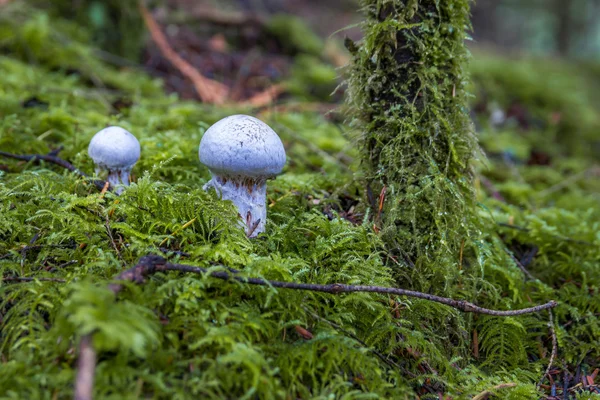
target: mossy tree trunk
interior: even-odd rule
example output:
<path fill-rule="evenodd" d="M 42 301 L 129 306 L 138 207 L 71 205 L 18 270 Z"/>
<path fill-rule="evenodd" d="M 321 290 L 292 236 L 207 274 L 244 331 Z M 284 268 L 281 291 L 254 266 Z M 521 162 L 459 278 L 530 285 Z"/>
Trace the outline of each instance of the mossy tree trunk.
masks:
<path fill-rule="evenodd" d="M 375 221 L 393 257 L 408 266 L 417 266 L 420 276 L 429 269 L 429 284 L 441 283 L 434 275 L 445 275 L 446 279 L 460 269 L 464 251 L 473 243 L 474 215 L 471 162 L 478 149 L 468 114 L 465 65 L 469 55 L 464 44 L 469 26 L 469 0 L 362 0 L 365 17 L 363 40 L 357 44 L 347 41 L 347 45 L 353 56 L 348 82 L 348 100 L 356 130 L 360 132 L 359 141 L 370 191 L 376 196 L 385 188 L 384 207 Z"/>

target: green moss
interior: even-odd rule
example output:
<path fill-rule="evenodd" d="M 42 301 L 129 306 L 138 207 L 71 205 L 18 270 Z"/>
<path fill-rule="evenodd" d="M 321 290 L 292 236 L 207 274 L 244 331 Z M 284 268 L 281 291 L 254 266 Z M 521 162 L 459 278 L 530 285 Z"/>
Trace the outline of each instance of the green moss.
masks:
<path fill-rule="evenodd" d="M 490 100 L 496 101 L 495 106 L 509 116 L 509 124 L 532 131 L 523 138 L 535 145 L 537 149 L 561 155 L 575 154 L 586 157 L 594 157 L 598 150 L 597 132 L 600 128 L 600 118 L 597 111 L 598 107 L 596 78 L 592 64 L 586 67 L 578 65 L 568 64 L 561 60 L 525 58 L 521 59 L 504 59 L 485 53 L 478 53 L 471 66 L 475 94 L 474 101 L 481 106 L 489 106 Z M 480 123 L 487 124 L 488 113 Z"/>
<path fill-rule="evenodd" d="M 278 39 L 279 43 L 285 51 L 291 54 L 304 53 L 316 56 L 320 55 L 324 47 L 322 39 L 316 34 L 299 18 L 291 15 L 283 14 L 277 14 L 268 19 L 266 30 L 272 35 Z"/>
<path fill-rule="evenodd" d="M 470 164 L 477 148 L 466 106 L 466 90 L 467 76 L 465 72 L 467 53 L 464 45 L 469 9 L 468 0 L 440 2 L 432 1 L 382 1 L 362 1 L 366 19 L 362 26 L 366 37 L 353 52 L 353 62 L 349 72 L 349 102 L 359 143 L 363 151 L 363 160 L 369 170 L 367 180 L 377 196 L 385 186 L 388 194 L 382 211 L 381 232 L 390 249 L 400 248 L 416 264 L 446 264 L 445 277 L 432 284 L 441 284 L 457 270 L 458 255 L 463 240 L 469 244 L 475 240 L 471 218 L 473 208 Z"/>
<path fill-rule="evenodd" d="M 18 153 L 44 153 L 63 145 L 60 155 L 88 174 L 94 171 L 86 149 L 92 135 L 107 124 L 118 124 L 132 131 L 142 143 L 142 158 L 133 170 L 134 182 L 124 195 L 100 194 L 91 183 L 56 166 L 0 159 L 0 273 L 5 277 L 62 278 L 66 283 L 0 281 L 0 398 L 71 398 L 79 337 L 94 330 L 94 343 L 99 351 L 94 398 L 278 398 L 438 398 L 438 393 L 465 400 L 490 389 L 501 398 L 528 399 L 542 397 L 535 387 L 548 363 L 549 339 L 546 314 L 502 319 L 466 314 L 422 300 L 358 293 L 340 296 L 251 286 L 204 277 L 171 273 L 153 275 L 142 285 L 128 284 L 116 300 L 106 288 L 113 277 L 147 253 L 159 254 L 158 246 L 190 254 L 187 258 L 171 253 L 170 259 L 208 268 L 234 267 L 247 276 L 302 282 L 398 286 L 470 300 L 488 308 L 513 309 L 558 299 L 555 320 L 560 346 L 559 358 L 572 370 L 593 371 L 600 357 L 599 272 L 600 181 L 595 174 L 579 175 L 590 168 L 590 158 L 549 146 L 552 165 L 507 164 L 495 155 L 481 168 L 507 201 L 502 202 L 488 195 L 478 181 L 453 182 L 459 171 L 466 171 L 472 147 L 459 148 L 446 169 L 437 166 L 444 146 L 424 146 L 417 105 L 436 112 L 422 114 L 423 125 L 434 130 L 437 121 L 469 125 L 464 113 L 453 113 L 465 99 L 463 86 L 457 86 L 455 96 L 428 97 L 405 109 L 400 96 L 392 98 L 389 126 L 378 116 L 382 134 L 392 136 L 397 128 L 411 127 L 406 142 L 419 147 L 383 148 L 379 154 L 385 168 L 394 166 L 393 153 L 416 161 L 400 165 L 410 173 L 422 171 L 427 158 L 429 175 L 404 189 L 396 172 L 385 176 L 361 167 L 361 150 L 345 138 L 346 126 L 338 126 L 311 111 L 259 115 L 280 134 L 290 158 L 283 175 L 268 183 L 269 216 L 266 234 L 258 240 L 248 240 L 238 225 L 233 205 L 201 190 L 210 173 L 197 160 L 197 147 L 206 127 L 227 114 L 253 111 L 239 107 L 213 108 L 162 94 L 160 84 L 138 71 L 114 69 L 95 58 L 84 29 L 30 8 L 25 14 L 22 3 L 14 0 L 0 17 L 0 150 Z M 425 221 L 432 233 L 428 240 L 415 238 L 421 227 L 382 225 L 370 203 L 359 201 L 367 177 L 376 196 L 383 183 L 388 187 L 383 219 L 412 210 L 420 219 L 438 207 L 449 213 L 443 217 Z M 501 137 L 494 152 L 514 148 L 519 158 L 542 141 L 540 131 L 526 132 L 507 126 L 500 132 L 484 124 L 483 145 L 493 143 L 495 133 Z M 533 247 L 539 251 L 527 268 L 539 280 L 527 280 L 506 251 L 520 258 Z M 440 123 L 438 132 L 446 145 L 469 130 L 445 130 Z M 390 245 L 390 237 L 414 256 L 409 258 Z M 480 219 L 481 234 L 465 235 L 473 230 L 472 218 Z M 118 110 L 112 105 L 119 99 L 131 100 L 131 106 Z M 313 339 L 305 339 L 296 332 L 297 325 L 311 332 Z M 47 41 L 61 58 L 56 59 L 38 40 Z M 24 101 L 35 97 L 43 104 L 24 108 Z M 441 75 L 425 71 L 423 83 Z M 386 105 L 377 103 L 364 110 L 380 110 Z M 69 45 L 63 48 L 59 38 L 69 36 Z M 373 222 L 383 229 L 384 235 L 375 233 Z M 445 228 L 445 246 L 437 246 Z M 462 63 L 463 45 L 455 48 Z M 443 80 L 444 94 L 452 85 Z M 558 110 L 573 109 L 557 102 Z M 490 100 L 502 105 L 502 95 Z M 411 214 L 402 221 L 411 226 Z"/>

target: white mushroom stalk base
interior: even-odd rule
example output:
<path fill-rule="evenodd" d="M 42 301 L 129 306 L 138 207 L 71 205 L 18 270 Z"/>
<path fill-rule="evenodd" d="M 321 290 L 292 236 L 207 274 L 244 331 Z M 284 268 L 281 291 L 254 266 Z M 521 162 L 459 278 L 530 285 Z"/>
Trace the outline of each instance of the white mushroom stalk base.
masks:
<path fill-rule="evenodd" d="M 265 230 L 266 212 L 266 178 L 234 177 L 224 177 L 213 174 L 212 179 L 204 186 L 204 190 L 208 190 L 211 186 L 220 194 L 223 200 L 231 200 L 237 208 L 240 215 L 247 237 L 255 237 Z"/>
<path fill-rule="evenodd" d="M 130 178 L 130 169 L 117 169 L 113 170 L 109 170 L 108 173 L 107 180 L 114 189 L 114 192 L 119 196 L 124 190 L 124 186 L 129 186 Z M 103 168 L 96 168 L 96 175 L 99 175 Z"/>

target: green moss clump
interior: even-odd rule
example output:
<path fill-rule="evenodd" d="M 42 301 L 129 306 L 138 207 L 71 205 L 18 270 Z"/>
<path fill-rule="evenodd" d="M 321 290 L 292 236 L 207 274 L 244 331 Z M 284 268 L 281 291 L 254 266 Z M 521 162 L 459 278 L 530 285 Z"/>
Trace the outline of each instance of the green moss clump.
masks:
<path fill-rule="evenodd" d="M 339 296 L 252 286 L 195 275 L 157 273 L 141 285 L 128 284 L 116 299 L 107 288 L 113 277 L 147 254 L 162 254 L 172 260 L 217 270 L 231 266 L 246 276 L 301 282 L 400 286 L 468 299 L 488 308 L 515 309 L 557 299 L 561 303 L 554 313 L 561 358 L 570 370 L 594 371 L 600 358 L 600 276 L 597 269 L 600 252 L 598 193 L 600 178 L 589 171 L 589 159 L 576 153 L 564 154 L 550 146 L 551 165 L 510 164 L 491 156 L 485 173 L 506 201 L 489 196 L 476 178 L 474 184 L 482 233 L 470 254 L 466 236 L 462 264 L 451 251 L 433 263 L 427 258 L 441 249 L 424 250 L 418 259 L 402 258 L 374 231 L 370 216 L 377 215 L 377 207 L 364 213 L 359 151 L 343 134 L 347 127 L 335 125 L 315 112 L 262 113 L 258 116 L 280 133 L 290 160 L 282 176 L 268 183 L 269 216 L 266 235 L 249 241 L 238 224 L 233 206 L 200 189 L 211 175 L 197 160 L 197 146 L 207 126 L 228 114 L 254 112 L 240 107 L 214 108 L 163 94 L 159 83 L 140 72 L 110 67 L 96 58 L 85 29 L 13 1 L 2 9 L 0 22 L 0 150 L 21 154 L 45 153 L 64 145 L 60 155 L 88 174 L 94 171 L 86 150 L 92 135 L 108 124 L 121 125 L 139 137 L 143 155 L 133 171 L 133 182 L 123 195 L 100 194 L 90 182 L 53 165 L 0 158 L 0 397 L 10 399 L 68 398 L 73 396 L 78 340 L 91 331 L 98 354 L 94 399 L 275 398 L 365 398 L 439 398 L 438 394 L 466 400 L 487 391 L 511 400 L 543 397 L 536 385 L 547 365 L 551 345 L 545 314 L 502 319 L 461 313 L 442 305 L 405 297 L 355 293 Z M 500 132 L 484 125 L 486 139 L 501 135 L 493 151 L 502 152 L 517 145 L 523 157 L 537 138 L 507 126 Z M 524 262 L 533 248 L 538 251 L 525 266 L 536 279 L 527 280 L 508 252 Z M 439 194 L 456 184 L 442 174 L 431 176 Z M 399 207 L 406 194 L 387 184 L 390 204 Z M 472 228 L 451 226 L 447 239 L 454 247 L 459 233 Z M 455 198 L 461 208 L 469 192 L 460 190 Z M 297 325 L 312 333 L 308 339 L 298 334 Z M 10 281 L 14 277 L 36 278 L 32 281 Z M 382 132 L 392 134 L 392 127 L 382 125 Z M 448 98 L 432 103 L 446 105 Z M 125 98 L 129 105 L 116 107 Z"/>
<path fill-rule="evenodd" d="M 291 15 L 283 14 L 278 14 L 273 16 L 267 21 L 266 30 L 278 40 L 284 51 L 292 54 L 303 53 L 315 56 L 319 56 L 323 50 L 324 44 L 321 38 L 316 34 L 299 18 Z"/>
<path fill-rule="evenodd" d="M 471 162 L 478 148 L 468 115 L 466 86 L 467 82 L 466 66 L 467 52 L 464 43 L 469 22 L 469 0 L 429 1 L 372 0 L 362 2 L 365 19 L 363 26 L 365 36 L 359 45 L 349 44 L 353 59 L 348 81 L 348 102 L 363 153 L 362 158 L 368 172 L 367 179 L 374 196 L 378 196 L 385 186 L 386 195 L 382 211 L 373 210 L 381 219 L 378 223 L 384 241 L 403 265 L 435 265 L 441 268 L 434 271 L 428 267 L 418 268 L 418 274 L 426 274 L 431 287 L 443 285 L 458 271 L 461 247 L 471 248 L 477 239 L 472 218 L 474 209 Z"/>

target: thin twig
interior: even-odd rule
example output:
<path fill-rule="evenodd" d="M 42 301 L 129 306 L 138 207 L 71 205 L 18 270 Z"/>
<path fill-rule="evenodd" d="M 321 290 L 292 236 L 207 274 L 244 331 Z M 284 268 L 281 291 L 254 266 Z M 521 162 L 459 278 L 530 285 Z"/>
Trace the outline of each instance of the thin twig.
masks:
<path fill-rule="evenodd" d="M 96 352 L 93 347 L 91 335 L 84 335 L 81 339 L 79 346 L 79 355 L 74 400 L 92 400 L 92 396 L 94 381 L 94 375 L 96 363 Z"/>
<path fill-rule="evenodd" d="M 65 262 L 55 267 L 50 268 L 48 271 L 48 272 L 52 272 L 58 269 L 61 269 L 67 266 L 75 264 L 79 261 L 75 260 L 71 260 L 66 262 Z"/>
<path fill-rule="evenodd" d="M 528 279 L 533 280 L 537 280 L 514 255 L 511 251 L 505 248 L 505 251 L 510 257 L 517 266 L 525 275 Z"/>
<path fill-rule="evenodd" d="M 118 257 L 124 265 L 125 262 L 115 242 L 110 225 L 110 221 L 108 215 L 106 215 L 105 218 L 105 228 L 109 239 Z"/>
<path fill-rule="evenodd" d="M 498 316 L 510 316 L 534 313 L 555 307 L 557 302 L 553 301 L 537 306 L 516 310 L 500 311 L 483 308 L 463 300 L 457 300 L 404 289 L 375 286 L 360 285 L 330 284 L 323 285 L 291 282 L 273 281 L 260 278 L 250 278 L 242 277 L 232 270 L 210 272 L 205 268 L 190 265 L 169 263 L 163 257 L 155 255 L 148 255 L 141 258 L 135 266 L 121 273 L 115 278 L 115 282 L 109 285 L 109 289 L 116 295 L 122 290 L 125 282 L 143 283 L 146 277 L 158 272 L 175 271 L 187 273 L 208 274 L 212 277 L 224 280 L 256 285 L 288 289 L 330 293 L 335 294 L 355 292 L 367 292 L 389 294 L 419 298 L 444 304 L 462 311 Z M 93 382 L 95 366 L 95 353 L 91 345 L 91 333 L 83 337 L 80 346 L 79 368 L 75 385 L 76 400 L 92 400 L 92 388 L 88 382 Z"/>
<path fill-rule="evenodd" d="M 60 166 L 83 177 L 87 177 L 88 175 L 84 173 L 68 162 L 58 157 L 51 155 L 42 155 L 38 154 L 26 155 L 21 155 L 13 154 L 6 152 L 0 151 L 0 156 L 8 158 L 16 159 L 26 161 L 44 161 L 52 163 Z"/>
<path fill-rule="evenodd" d="M 162 247 L 158 247 L 157 249 L 163 253 L 167 254 L 174 254 L 179 255 L 183 257 L 190 257 L 190 253 L 185 252 L 177 250 L 174 250 Z"/>
<path fill-rule="evenodd" d="M 357 292 L 368 292 L 413 297 L 444 304 L 461 311 L 496 316 L 513 316 L 534 313 L 544 310 L 554 308 L 557 304 L 556 300 L 537 306 L 514 310 L 494 310 L 481 307 L 464 300 L 457 300 L 421 292 L 398 288 L 366 285 L 328 284 L 314 284 L 268 280 L 261 278 L 243 277 L 229 271 L 216 271 L 208 272 L 206 268 L 182 264 L 169 263 L 162 257 L 154 255 L 149 255 L 141 258 L 136 265 L 117 276 L 116 281 L 120 282 L 129 281 L 141 284 L 147 276 L 157 272 L 176 271 L 189 273 L 208 274 L 212 277 L 224 280 L 233 280 L 247 284 L 297 290 L 301 290 L 334 294 Z M 116 295 L 121 289 L 122 284 L 116 283 L 109 286 Z"/>
<path fill-rule="evenodd" d="M 49 248 L 74 248 L 77 246 L 71 245 L 50 244 L 46 245 L 37 245 L 25 246 L 19 249 L 15 249 L 11 251 L 18 251 L 23 257 L 23 253 L 26 253 L 31 250 L 35 250 L 44 248 L 48 247 Z M 10 252 L 0 256 L 0 260 L 7 259 L 5 258 L 9 258 L 14 255 Z"/>
<path fill-rule="evenodd" d="M 549 308 L 548 312 L 549 314 L 549 320 L 548 325 L 552 339 L 552 350 L 548 365 L 546 370 L 539 383 L 538 384 L 538 388 L 541 386 L 544 380 L 549 374 L 552 366 L 557 356 L 558 350 L 557 337 L 554 329 L 553 316 L 552 312 Z"/>
<path fill-rule="evenodd" d="M 4 157 L 9 158 L 26 161 L 32 161 L 36 162 L 45 161 L 62 167 L 82 177 L 89 178 L 89 176 L 65 160 L 56 156 L 50 155 L 33 154 L 29 155 L 19 155 L 6 152 L 0 151 L 0 157 Z M 101 190 L 105 187 L 106 182 L 101 180 L 93 180 L 92 182 Z"/>
<path fill-rule="evenodd" d="M 36 277 L 2 277 L 1 281 L 10 282 L 25 282 L 40 281 L 55 282 L 62 283 L 66 283 L 66 280 L 58 278 Z"/>
<path fill-rule="evenodd" d="M 50 151 L 47 155 L 56 157 L 64 148 L 62 145 Z"/>

